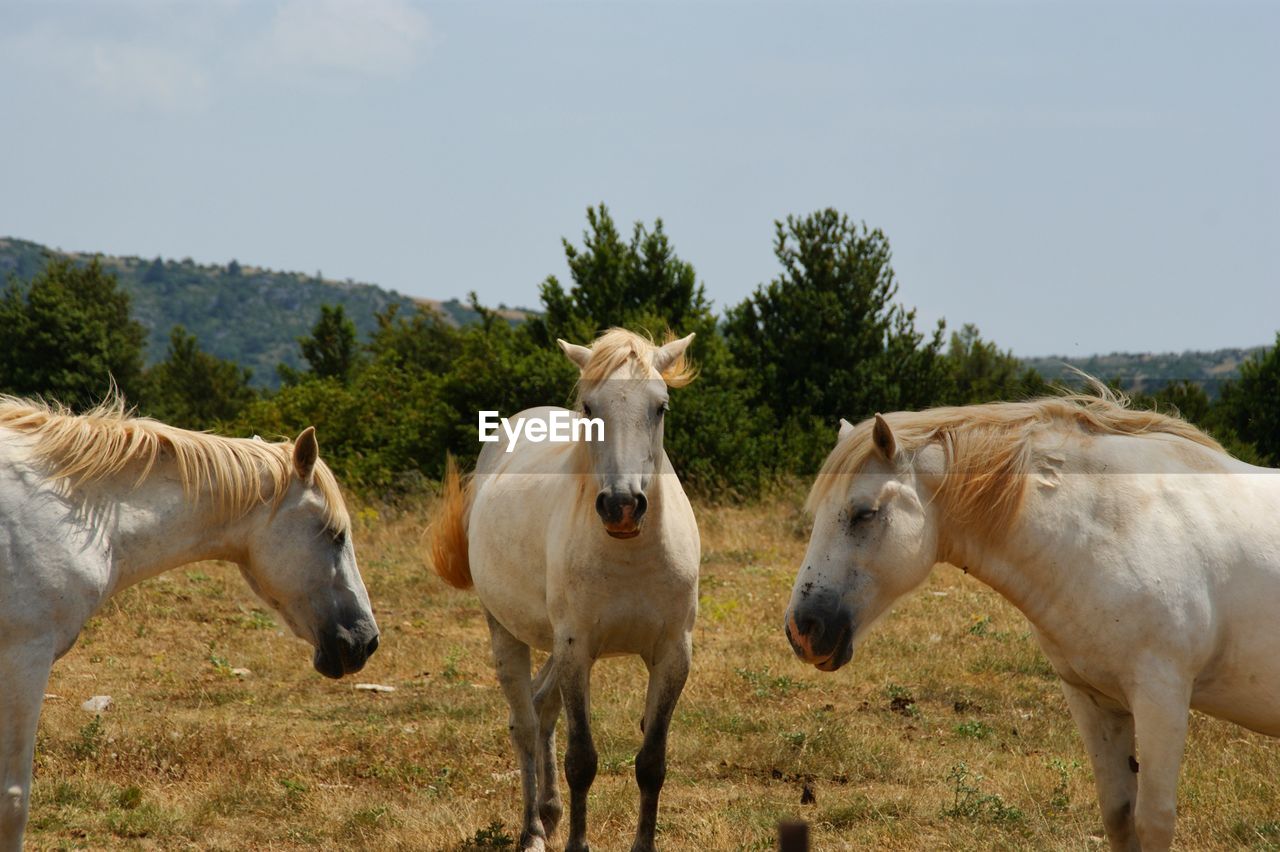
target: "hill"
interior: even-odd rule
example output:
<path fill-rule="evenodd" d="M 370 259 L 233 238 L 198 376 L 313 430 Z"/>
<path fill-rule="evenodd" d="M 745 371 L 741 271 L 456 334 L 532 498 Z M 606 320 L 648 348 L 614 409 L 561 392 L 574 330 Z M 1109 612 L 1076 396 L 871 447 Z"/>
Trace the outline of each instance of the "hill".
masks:
<path fill-rule="evenodd" d="M 164 359 L 171 327 L 179 323 L 196 335 L 202 347 L 213 354 L 252 368 L 256 385 L 275 388 L 279 382 L 275 367 L 281 362 L 297 369 L 302 366 L 296 341 L 313 327 L 322 304 L 342 305 L 366 338 L 376 327 L 375 315 L 394 304 L 407 311 L 419 307 L 437 310 L 451 325 L 466 325 L 479 320 L 479 314 L 457 298 L 442 301 L 409 297 L 372 284 L 243 265 L 233 260 L 226 265 L 197 264 L 188 258 L 182 261 L 99 255 L 103 266 L 116 275 L 133 300 L 134 315 L 148 330 L 146 358 L 149 364 Z M 1081 357 L 1049 356 L 1020 359 L 1052 382 L 1070 377 L 1068 365 L 1105 380 L 1118 379 L 1126 390 L 1151 392 L 1171 381 L 1186 379 L 1200 383 L 1215 398 L 1223 381 L 1236 376 L 1240 363 L 1265 347 L 1253 347 L 1176 353 L 1114 353 Z M 0 237 L 0 283 L 15 277 L 28 281 L 42 268 L 48 255 L 56 254 L 86 261 L 94 254 L 58 251 L 30 241 Z M 515 324 L 536 312 L 500 305 L 495 313 Z"/>
<path fill-rule="evenodd" d="M 419 305 L 438 310 L 449 322 L 460 325 L 475 321 L 479 315 L 455 298 L 447 301 L 417 300 L 375 285 L 239 264 L 234 260 L 226 265 L 197 264 L 189 258 L 180 261 L 122 256 L 99 256 L 104 267 L 115 275 L 132 298 L 134 316 L 148 329 L 146 356 L 148 364 L 164 359 L 171 328 L 179 323 L 195 334 L 202 348 L 219 357 L 251 367 L 256 385 L 271 387 L 278 385 L 277 364 L 302 367 L 297 341 L 313 327 L 322 304 L 342 305 L 366 338 L 376 327 L 375 315 L 395 304 L 408 311 Z M 27 282 L 44 266 L 47 256 L 55 254 L 87 262 L 94 254 L 56 251 L 34 242 L 0 236 L 0 283 L 15 278 Z M 522 320 L 527 312 L 503 309 L 498 313 L 513 322 Z"/>
<path fill-rule="evenodd" d="M 1216 398 L 1222 383 L 1236 376 L 1242 362 L 1263 351 L 1268 347 L 1257 346 L 1248 348 L 1231 348 L 1205 352 L 1189 351 L 1178 353 L 1114 353 L 1084 357 L 1052 356 L 1020 359 L 1024 365 L 1035 369 L 1049 381 L 1070 380 L 1070 366 L 1104 380 L 1118 379 L 1122 387 L 1128 391 L 1153 392 L 1173 381 L 1188 380 L 1202 385 L 1211 398 Z"/>

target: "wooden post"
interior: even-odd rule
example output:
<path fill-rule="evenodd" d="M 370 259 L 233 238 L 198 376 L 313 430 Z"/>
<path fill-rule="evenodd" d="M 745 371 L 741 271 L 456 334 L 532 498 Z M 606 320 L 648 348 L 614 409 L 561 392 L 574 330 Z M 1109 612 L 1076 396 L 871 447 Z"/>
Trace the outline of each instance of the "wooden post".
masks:
<path fill-rule="evenodd" d="M 779 823 L 778 830 L 779 852 L 809 852 L 809 832 L 807 823 L 802 820 L 786 820 Z"/>

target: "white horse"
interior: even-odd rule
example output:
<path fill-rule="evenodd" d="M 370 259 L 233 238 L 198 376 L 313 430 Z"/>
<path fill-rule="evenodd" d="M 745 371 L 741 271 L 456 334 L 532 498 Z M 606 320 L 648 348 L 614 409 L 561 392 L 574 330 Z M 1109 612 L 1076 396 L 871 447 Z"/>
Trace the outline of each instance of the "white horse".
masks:
<path fill-rule="evenodd" d="M 827 672 L 848 663 L 857 640 L 895 600 L 921 583 L 937 561 L 961 566 L 1020 608 L 1057 673 L 1093 766 L 1105 829 L 1113 850 L 1164 850 L 1172 843 L 1179 769 L 1190 706 L 1268 735 L 1280 734 L 1280 475 L 1232 459 L 1214 441 L 1182 420 L 1161 414 L 1128 410 L 1122 399 L 1079 396 L 876 416 L 854 428 L 842 421 L 841 437 L 810 493 L 815 528 L 785 618 L 787 636 L 799 657 Z"/>
<path fill-rule="evenodd" d="M 641 747 L 634 766 L 642 801 L 633 851 L 653 850 L 659 792 L 664 780 L 667 728 L 688 673 L 697 601 L 700 543 L 693 512 L 661 444 L 669 386 L 682 386 L 693 377 L 682 356 L 694 335 L 658 347 L 628 331 L 614 328 L 599 338 L 591 349 L 559 341 L 562 351 L 580 368 L 579 399 L 584 415 L 604 420 L 603 442 L 533 443 L 518 439 L 511 453 L 504 444 L 487 444 L 478 460 L 475 475 L 464 491 L 452 466 L 446 478 L 445 502 L 433 530 L 432 561 L 441 577 L 458 588 L 474 587 L 486 612 L 497 674 L 510 708 L 510 734 L 520 767 L 524 800 L 521 850 L 543 850 L 562 813 L 556 779 L 554 731 L 563 701 L 567 719 L 566 777 L 570 788 L 570 829 L 566 851 L 587 850 L 585 802 L 598 765 L 589 725 L 589 679 L 596 658 L 622 654 L 640 655 L 650 670 Z M 531 683 L 530 647 L 552 653 Z M 522 411 L 524 418 L 546 419 L 553 408 Z"/>
<path fill-rule="evenodd" d="M 237 562 L 252 589 L 281 614 L 295 633 L 315 646 L 314 668 L 333 678 L 359 670 L 378 645 L 378 632 L 356 564 L 348 518 L 335 478 L 319 458 L 314 430 L 308 427 L 295 442 L 277 444 L 184 431 L 152 420 L 127 416 L 120 405 L 104 405 L 83 416 L 9 397 L 0 397 L 0 785 L 0 850 L 20 850 L 27 816 L 37 721 L 52 664 L 72 647 L 85 622 L 119 589 L 194 560 L 219 559 Z"/>

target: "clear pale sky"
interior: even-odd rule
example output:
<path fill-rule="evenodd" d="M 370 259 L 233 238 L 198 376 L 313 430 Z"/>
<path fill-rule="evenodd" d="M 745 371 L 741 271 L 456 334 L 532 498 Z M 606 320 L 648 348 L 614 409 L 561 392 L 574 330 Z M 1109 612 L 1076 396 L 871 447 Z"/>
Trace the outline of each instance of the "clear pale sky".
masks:
<path fill-rule="evenodd" d="M 905 303 L 919 307 L 921 324 L 977 322 L 986 336 L 1022 355 L 1217 348 L 1271 342 L 1280 326 L 1280 5 L 1272 3 L 760 3 L 696 2 L 416 3 L 409 0 L 209 0 L 205 2 L 0 0 L 0 232 L 68 249 L 255 264 L 373 282 L 413 295 L 447 298 L 476 290 L 484 302 L 536 305 L 538 284 L 549 272 L 565 277 L 560 237 L 580 238 L 586 206 L 604 200 L 623 224 L 662 216 L 679 253 L 694 264 L 719 310 L 774 275 L 773 220 L 831 205 L 888 232 Z"/>

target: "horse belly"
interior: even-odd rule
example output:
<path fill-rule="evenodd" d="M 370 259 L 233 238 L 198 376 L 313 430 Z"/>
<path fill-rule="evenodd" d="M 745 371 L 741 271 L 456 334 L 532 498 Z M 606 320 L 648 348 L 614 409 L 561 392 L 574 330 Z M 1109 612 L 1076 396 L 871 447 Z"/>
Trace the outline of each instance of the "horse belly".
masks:
<path fill-rule="evenodd" d="M 550 651 L 553 639 L 553 632 L 547 609 L 546 592 L 545 537 L 546 518 L 529 502 L 514 498 L 509 494 L 488 495 L 482 490 L 476 497 L 469 520 L 469 558 L 475 591 L 485 609 L 505 628 L 522 642 L 536 648 Z"/>
<path fill-rule="evenodd" d="M 1219 653 L 1208 667 L 1196 678 L 1191 703 L 1195 709 L 1271 736 L 1280 736 L 1280 630 L 1275 627 L 1274 605 L 1268 621 L 1258 622 L 1243 617 L 1227 636 Z M 1250 623 L 1256 625 L 1252 630 L 1247 627 Z M 1280 601 L 1273 596 L 1276 606 Z"/>

